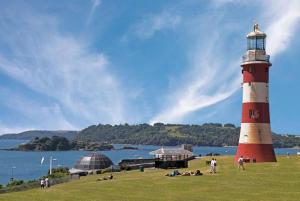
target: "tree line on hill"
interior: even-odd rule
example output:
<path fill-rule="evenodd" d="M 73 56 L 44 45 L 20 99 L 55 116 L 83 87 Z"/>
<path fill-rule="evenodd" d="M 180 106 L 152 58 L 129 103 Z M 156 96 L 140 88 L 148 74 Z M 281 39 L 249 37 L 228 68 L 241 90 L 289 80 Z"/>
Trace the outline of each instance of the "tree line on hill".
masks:
<path fill-rule="evenodd" d="M 156 145 L 168 145 L 172 146 L 182 144 L 190 144 L 200 146 L 237 146 L 239 138 L 240 128 L 232 124 L 228 123 L 223 125 L 219 123 L 206 123 L 202 125 L 165 124 L 161 123 L 157 123 L 153 125 L 146 124 L 130 125 L 127 124 L 117 125 L 102 124 L 90 126 L 80 131 L 68 131 L 60 132 L 60 136 L 55 136 L 49 137 L 53 134 L 58 132 L 56 131 L 29 131 L 21 133 L 23 138 L 27 138 L 26 134 L 30 136 L 30 137 L 35 136 L 29 143 L 20 145 L 16 150 L 29 151 L 44 151 L 67 150 L 77 150 L 81 149 L 86 150 L 109 150 L 113 148 L 112 144 L 133 144 Z M 277 148 L 289 148 L 299 146 L 300 148 L 300 137 L 293 135 L 281 135 L 273 133 L 273 145 Z"/>
<path fill-rule="evenodd" d="M 193 125 L 171 124 L 157 123 L 153 125 L 146 124 L 130 125 L 126 124 L 120 125 L 116 125 L 102 124 L 89 126 L 78 133 L 75 140 L 84 141 L 96 141 L 120 144 L 133 144 L 156 145 L 170 145 L 170 146 L 182 144 L 190 144 L 200 146 L 237 146 L 240 132 L 240 128 L 232 124 L 228 123 L 223 125 L 219 123 L 206 123 L 202 125 Z M 293 135 L 281 135 L 273 133 L 273 141 L 274 147 L 279 148 L 287 147 L 288 148 L 300 146 L 300 137 Z"/>

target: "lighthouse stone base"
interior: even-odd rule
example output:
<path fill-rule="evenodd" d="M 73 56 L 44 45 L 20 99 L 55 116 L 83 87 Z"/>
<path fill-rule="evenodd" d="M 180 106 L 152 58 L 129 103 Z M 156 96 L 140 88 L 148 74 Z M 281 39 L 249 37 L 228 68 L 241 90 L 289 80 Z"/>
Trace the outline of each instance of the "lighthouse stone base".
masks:
<path fill-rule="evenodd" d="M 237 151 L 235 157 L 235 161 L 237 161 L 240 156 L 243 156 L 244 159 L 250 159 L 250 161 L 257 162 L 276 162 L 276 158 L 272 144 L 244 144 L 240 143 L 238 146 Z"/>

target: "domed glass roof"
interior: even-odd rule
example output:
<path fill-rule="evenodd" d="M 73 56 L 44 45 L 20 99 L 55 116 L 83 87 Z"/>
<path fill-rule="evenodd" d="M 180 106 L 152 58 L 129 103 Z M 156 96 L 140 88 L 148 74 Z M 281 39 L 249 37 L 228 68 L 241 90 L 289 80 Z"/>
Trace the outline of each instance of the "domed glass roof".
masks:
<path fill-rule="evenodd" d="M 100 153 L 93 153 L 91 154 L 83 157 L 79 160 L 77 162 L 74 167 L 74 168 L 84 170 L 91 170 L 104 169 L 113 165 L 113 162 L 106 156 Z"/>

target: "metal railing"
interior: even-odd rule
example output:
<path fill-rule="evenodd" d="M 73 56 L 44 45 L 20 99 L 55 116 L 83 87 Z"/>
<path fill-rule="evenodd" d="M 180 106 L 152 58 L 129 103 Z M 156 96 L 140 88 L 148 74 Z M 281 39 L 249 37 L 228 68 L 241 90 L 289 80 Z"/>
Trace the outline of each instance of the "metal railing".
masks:
<path fill-rule="evenodd" d="M 264 61 L 269 62 L 270 58 L 270 55 L 266 55 L 256 54 L 257 53 L 253 54 L 249 55 L 250 54 L 243 55 L 242 60 L 243 58 L 243 62 L 256 61 Z"/>

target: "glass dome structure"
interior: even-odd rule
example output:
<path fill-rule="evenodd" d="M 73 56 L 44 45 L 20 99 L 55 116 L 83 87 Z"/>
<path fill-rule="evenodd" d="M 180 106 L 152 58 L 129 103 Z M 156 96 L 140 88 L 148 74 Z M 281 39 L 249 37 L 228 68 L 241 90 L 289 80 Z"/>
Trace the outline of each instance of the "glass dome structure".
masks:
<path fill-rule="evenodd" d="M 104 169 L 109 167 L 114 164 L 113 163 L 108 157 L 103 154 L 99 153 L 93 153 L 91 154 L 83 157 L 79 160 L 76 163 L 74 167 L 74 168 L 82 170 L 93 170 Z"/>

